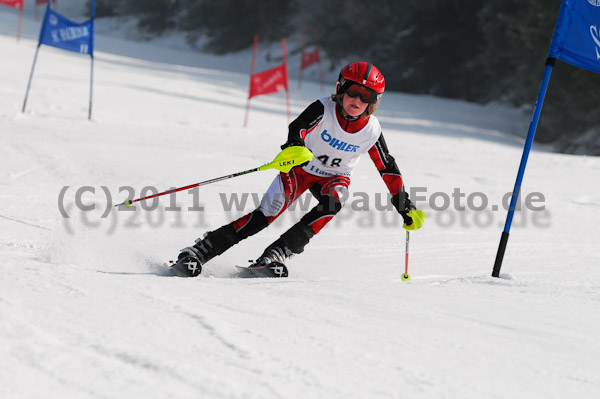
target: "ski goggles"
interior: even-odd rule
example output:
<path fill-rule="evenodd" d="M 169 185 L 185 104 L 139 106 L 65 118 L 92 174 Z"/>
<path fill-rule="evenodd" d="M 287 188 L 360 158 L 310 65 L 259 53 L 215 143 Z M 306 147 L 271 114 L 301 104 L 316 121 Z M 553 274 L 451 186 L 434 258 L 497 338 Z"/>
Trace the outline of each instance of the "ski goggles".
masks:
<path fill-rule="evenodd" d="M 379 98 L 378 94 L 373 90 L 357 84 L 352 84 L 345 90 L 345 94 L 352 98 L 360 97 L 360 100 L 364 103 L 372 104 L 376 103 Z"/>

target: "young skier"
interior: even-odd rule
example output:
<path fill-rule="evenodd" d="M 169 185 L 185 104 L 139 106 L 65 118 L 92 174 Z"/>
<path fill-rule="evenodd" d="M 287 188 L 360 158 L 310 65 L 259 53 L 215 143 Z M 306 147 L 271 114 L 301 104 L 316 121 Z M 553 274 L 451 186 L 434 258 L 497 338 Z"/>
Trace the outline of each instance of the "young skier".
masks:
<path fill-rule="evenodd" d="M 244 239 L 261 231 L 271 223 L 294 201 L 308 189 L 319 203 L 277 240 L 265 249 L 263 253 L 249 269 L 254 271 L 256 275 L 268 277 L 287 277 L 286 259 L 295 254 L 302 253 L 309 240 L 323 228 L 343 207 L 342 201 L 350 183 L 350 176 L 361 155 L 368 153 L 392 196 L 392 203 L 403 218 L 405 230 L 416 230 L 424 224 L 425 212 L 416 210 L 404 190 L 402 177 L 394 158 L 389 154 L 379 122 L 373 115 L 378 106 L 385 87 L 384 78 L 379 69 L 367 62 L 354 62 L 341 69 L 336 87 L 336 94 L 316 101 L 310 105 L 289 125 L 288 138 L 282 149 L 292 146 L 305 146 L 314 154 L 314 158 L 309 162 L 291 169 L 289 173 L 281 173 L 274 179 L 258 209 L 216 230 L 208 232 L 192 246 L 182 249 L 177 262 L 173 267 L 177 275 L 191 277 L 200 274 L 202 265 Z"/>

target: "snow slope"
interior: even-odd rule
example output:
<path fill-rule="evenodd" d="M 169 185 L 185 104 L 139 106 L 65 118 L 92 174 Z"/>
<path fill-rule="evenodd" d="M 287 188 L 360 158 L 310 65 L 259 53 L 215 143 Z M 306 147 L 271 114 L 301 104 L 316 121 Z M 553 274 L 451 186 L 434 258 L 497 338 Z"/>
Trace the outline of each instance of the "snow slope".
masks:
<path fill-rule="evenodd" d="M 206 265 L 199 279 L 167 277 L 158 264 L 173 257 L 200 235 L 254 209 L 252 193 L 258 200 L 276 173 L 269 170 L 204 187 L 195 193 L 161 198 L 155 210 L 107 211 L 107 203 L 123 202 L 130 186 L 137 197 L 147 185 L 162 191 L 258 166 L 273 159 L 286 135 L 285 97 L 281 94 L 252 99 L 249 128 L 242 128 L 248 83 L 248 54 L 217 57 L 100 35 L 97 39 L 93 121 L 87 121 L 89 59 L 42 46 L 26 112 L 20 112 L 36 44 L 36 23 L 26 18 L 24 39 L 16 43 L 12 31 L 16 13 L 0 7 L 0 357 L 0 398 L 371 398 L 596 398 L 599 392 L 600 276 L 598 158 L 555 154 L 537 147 L 530 157 L 522 194 L 543 193 L 545 210 L 519 212 L 513 224 L 501 280 L 490 277 L 506 211 L 493 209 L 512 188 L 522 150 L 521 135 L 529 121 L 512 109 L 387 92 L 378 114 L 388 143 L 410 188 L 418 187 L 419 207 L 428 211 L 426 227 L 411 235 L 410 265 L 413 281 L 402 282 L 405 237 L 397 214 L 375 209 L 378 196 L 385 195 L 385 187 L 368 158 L 362 162 L 353 175 L 352 195 L 342 213 L 312 241 L 305 252 L 289 261 L 289 279 L 236 279 L 234 266 L 255 258 L 303 213 L 301 209 L 284 214 L 275 224 Z M 317 85 L 306 81 L 300 93 L 291 81 L 293 115 L 323 94 Z M 250 195 L 244 208 L 224 210 L 235 193 Z M 77 190 L 86 187 L 81 204 L 97 208 L 82 212 L 75 203 Z M 454 203 L 453 194 L 456 189 L 465 195 Z M 476 212 L 484 196 L 489 206 Z"/>

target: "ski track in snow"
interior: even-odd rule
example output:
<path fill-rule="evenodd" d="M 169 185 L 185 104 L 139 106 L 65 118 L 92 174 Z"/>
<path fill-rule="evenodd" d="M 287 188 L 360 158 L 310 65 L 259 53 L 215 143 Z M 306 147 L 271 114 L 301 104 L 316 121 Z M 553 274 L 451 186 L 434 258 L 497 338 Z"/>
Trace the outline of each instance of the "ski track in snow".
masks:
<path fill-rule="evenodd" d="M 257 166 L 270 160 L 287 135 L 283 94 L 253 98 L 248 129 L 241 128 L 247 93 L 249 52 L 220 57 L 184 51 L 175 36 L 145 43 L 122 40 L 110 21 L 99 21 L 95 78 L 94 119 L 87 122 L 89 59 L 42 47 L 26 113 L 19 112 L 39 29 L 28 6 L 23 40 L 14 41 L 15 12 L 0 6 L 0 77 L 0 222 L 0 397 L 5 398 L 395 398 L 595 398 L 599 391 L 600 284 L 598 230 L 598 158 L 555 154 L 535 144 L 524 181 L 523 195 L 537 191 L 544 195 L 544 212 L 520 212 L 515 218 L 500 280 L 490 275 L 506 213 L 442 210 L 428 200 L 434 192 L 483 192 L 493 206 L 512 188 L 529 117 L 499 105 L 484 106 L 430 97 L 387 92 L 378 112 L 390 151 L 394 154 L 409 187 L 426 187 L 428 199 L 417 204 L 429 213 L 425 228 L 411 235 L 410 282 L 402 282 L 405 236 L 398 216 L 381 211 L 359 211 L 351 200 L 329 226 L 316 236 L 303 254 L 289 260 L 289 279 L 240 279 L 234 267 L 254 258 L 302 215 L 300 210 L 284 214 L 273 225 L 204 266 L 203 275 L 192 280 L 173 277 L 161 265 L 198 236 L 254 209 L 252 196 L 243 209 L 223 212 L 223 198 L 236 193 L 263 193 L 275 174 L 263 172 L 205 187 L 195 196 L 180 192 L 175 199 L 181 212 L 164 211 L 170 200 L 163 197 L 160 210 L 111 211 L 104 219 L 105 206 L 123 201 L 127 193 L 119 188 L 130 185 L 138 196 L 146 185 L 161 191 Z M 385 187 L 369 160 L 364 158 L 353 175 L 352 193 L 385 193 Z M 316 98 L 328 95 L 306 76 L 302 93 L 291 80 L 292 114 L 296 114 Z M 82 202 L 97 209 L 82 213 L 75 204 L 75 190 L 88 185 L 97 191 L 86 192 Z M 70 217 L 63 219 L 57 205 L 60 191 L 67 187 L 63 207 Z M 290 56 L 290 77 L 297 76 L 298 55 Z M 204 212 L 193 211 L 196 201 L 206 208 Z M 260 69 L 272 65 L 260 58 Z"/>

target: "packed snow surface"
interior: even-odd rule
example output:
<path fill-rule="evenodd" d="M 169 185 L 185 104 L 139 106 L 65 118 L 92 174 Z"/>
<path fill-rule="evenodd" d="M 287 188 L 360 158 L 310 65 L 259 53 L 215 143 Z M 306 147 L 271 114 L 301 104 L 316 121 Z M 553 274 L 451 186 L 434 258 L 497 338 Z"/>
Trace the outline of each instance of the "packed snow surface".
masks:
<path fill-rule="evenodd" d="M 506 214 L 501 200 L 513 187 L 529 117 L 501 106 L 484 106 L 430 97 L 387 92 L 377 113 L 388 144 L 420 209 L 429 212 L 425 226 L 410 236 L 409 282 L 402 281 L 406 235 L 396 212 L 384 209 L 387 189 L 367 156 L 355 171 L 345 209 L 300 254 L 289 261 L 289 279 L 239 279 L 234 265 L 246 265 L 316 203 L 309 196 L 267 229 L 205 265 L 201 277 L 186 279 L 169 276 L 161 265 L 202 234 L 253 210 L 277 171 L 259 172 L 148 202 L 125 211 L 112 204 L 256 167 L 272 160 L 287 136 L 286 100 L 283 92 L 251 100 L 248 128 L 242 127 L 248 91 L 250 52 L 220 57 L 191 52 L 165 41 L 139 42 L 122 40 L 108 24 L 99 23 L 94 69 L 93 116 L 88 122 L 90 57 L 41 47 L 25 113 L 20 112 L 36 48 L 39 23 L 28 13 L 20 42 L 15 40 L 16 11 L 0 6 L 0 398 L 400 398 L 597 398 L 600 391 L 600 265 L 599 158 L 557 154 L 534 144 L 522 189 L 522 209 L 515 217 L 500 278 L 490 277 Z M 301 91 L 297 87 L 299 55 L 289 57 L 292 116 L 334 89 L 335 71 L 327 75 L 326 90 L 321 91 L 315 71 L 307 72 Z M 260 57 L 257 70 L 275 66 Z"/>

